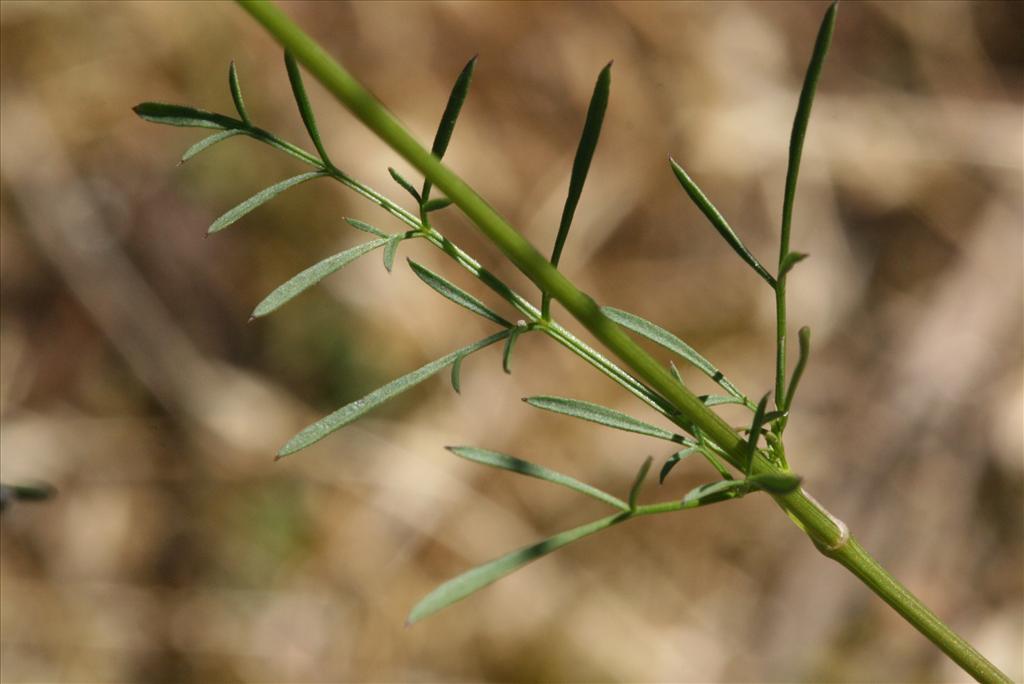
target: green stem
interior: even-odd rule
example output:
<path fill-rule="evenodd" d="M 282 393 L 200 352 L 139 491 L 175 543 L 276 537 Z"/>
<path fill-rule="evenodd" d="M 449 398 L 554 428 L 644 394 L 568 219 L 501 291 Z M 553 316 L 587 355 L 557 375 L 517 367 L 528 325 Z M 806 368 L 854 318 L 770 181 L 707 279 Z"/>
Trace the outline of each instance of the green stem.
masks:
<path fill-rule="evenodd" d="M 842 548 L 834 552 L 826 553 L 844 566 L 936 645 L 964 670 L 972 675 L 977 681 L 997 683 L 1010 682 L 1010 678 L 947 626 L 913 594 L 895 579 L 851 537 Z"/>
<path fill-rule="evenodd" d="M 777 277 L 775 288 L 776 310 L 776 371 L 775 394 L 775 404 L 778 410 L 785 410 L 786 390 L 786 346 L 787 332 L 786 309 L 786 274 L 780 273 Z"/>
<path fill-rule="evenodd" d="M 281 45 L 290 51 L 335 97 L 380 138 L 447 195 L 485 235 L 544 293 L 557 300 L 588 330 L 685 418 L 721 447 L 734 467 L 744 468 L 743 440 L 726 422 L 708 408 L 604 314 L 594 300 L 577 288 L 458 176 L 418 143 L 386 108 L 279 9 L 267 1 L 239 0 L 239 4 L 269 31 Z M 928 612 L 855 542 L 851 545 L 845 526 L 801 490 L 774 498 L 814 542 L 849 569 L 915 627 L 980 681 L 1011 681 L 932 614 Z M 750 470 L 755 474 L 779 472 L 776 467 L 757 454 Z"/>
<path fill-rule="evenodd" d="M 786 349 L 787 331 L 786 308 L 786 283 L 787 275 L 780 267 L 774 287 L 776 308 L 776 353 L 775 404 L 777 409 L 781 411 L 788 411 L 786 388 Z M 779 447 L 776 452 L 780 457 L 781 463 L 786 464 L 781 438 L 788 418 L 784 416 L 772 423 L 771 429 L 772 433 L 776 437 Z M 783 249 L 788 250 L 788 224 L 783 229 Z"/>

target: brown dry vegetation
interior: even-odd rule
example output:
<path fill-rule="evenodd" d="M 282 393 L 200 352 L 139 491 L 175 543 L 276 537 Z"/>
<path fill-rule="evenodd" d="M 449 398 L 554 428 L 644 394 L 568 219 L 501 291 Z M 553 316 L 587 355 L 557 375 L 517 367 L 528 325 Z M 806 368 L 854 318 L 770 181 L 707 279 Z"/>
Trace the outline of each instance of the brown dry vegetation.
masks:
<path fill-rule="evenodd" d="M 494 349 L 465 363 L 461 398 L 439 378 L 289 461 L 271 463 L 275 448 L 311 419 L 486 332 L 481 325 L 422 286 L 403 265 L 390 275 L 370 256 L 268 319 L 245 326 L 250 307 L 288 275 L 362 238 L 340 222 L 344 215 L 388 225 L 387 217 L 339 186 L 320 181 L 293 190 L 210 241 L 201 238 L 211 219 L 255 191 L 298 170 L 289 159 L 237 138 L 177 169 L 173 162 L 199 132 L 156 128 L 133 117 L 129 107 L 149 98 L 230 112 L 225 70 L 234 57 L 256 122 L 305 144 L 277 47 L 233 4 L 19 2 L 2 5 L 2 356 L 2 481 L 47 480 L 61 491 L 51 503 L 15 506 L 0 518 L 0 678 L 4 681 L 960 681 L 966 677 L 845 572 L 823 559 L 765 496 L 628 525 L 554 555 L 411 630 L 402 629 L 408 607 L 440 581 L 497 554 L 600 514 L 596 505 L 545 484 L 459 462 L 441 446 L 467 443 L 507 451 L 621 492 L 646 454 L 668 455 L 658 443 L 538 413 L 518 401 L 529 394 L 565 393 L 644 415 L 628 396 L 545 339 L 524 337 L 506 377 Z M 814 352 L 786 441 L 796 471 L 890 569 L 1011 676 L 1022 678 L 1022 116 L 1022 4 L 946 2 L 845 4 L 812 117 L 797 203 L 793 247 L 813 254 L 791 277 L 791 322 L 814 329 Z M 597 299 L 650 317 L 692 342 L 754 396 L 772 385 L 772 301 L 768 289 L 724 245 L 685 198 L 665 163 L 669 152 L 686 166 L 759 255 L 773 261 L 790 122 L 823 4 L 295 3 L 287 9 L 427 141 L 453 79 L 470 55 L 481 61 L 447 160 L 538 246 L 551 244 L 593 78 L 608 59 L 615 58 L 609 117 L 561 266 Z M 395 156 L 311 83 L 309 87 L 333 161 L 357 177 L 400 198 L 384 171 Z M 451 208 L 437 222 L 453 239 L 531 292 Z M 678 497 L 711 474 L 694 460 L 644 499 Z M 482 294 L 423 244 L 401 249 Z"/>

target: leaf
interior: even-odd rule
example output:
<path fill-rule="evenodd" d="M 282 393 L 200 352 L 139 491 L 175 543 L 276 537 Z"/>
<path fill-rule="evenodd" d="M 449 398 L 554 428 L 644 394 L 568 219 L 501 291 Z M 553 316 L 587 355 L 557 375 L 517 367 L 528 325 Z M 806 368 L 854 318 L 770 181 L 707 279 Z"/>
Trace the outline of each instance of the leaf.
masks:
<path fill-rule="evenodd" d="M 418 205 L 422 205 L 422 200 L 420 194 L 415 189 L 398 171 L 391 167 L 388 167 L 388 171 L 393 179 L 414 198 Z"/>
<path fill-rule="evenodd" d="M 451 372 L 451 383 L 454 390 L 457 394 L 461 394 L 461 366 L 464 357 L 460 356 L 453 361 Z"/>
<path fill-rule="evenodd" d="M 802 479 L 800 476 L 789 473 L 765 473 L 747 478 L 746 482 L 754 488 L 775 494 L 786 494 L 796 490 L 800 486 Z"/>
<path fill-rule="evenodd" d="M 746 464 L 747 476 L 749 477 L 762 426 L 764 425 L 768 398 L 769 394 L 765 394 L 758 403 L 753 417 L 747 440 L 743 446 L 743 457 L 742 462 Z"/>
<path fill-rule="evenodd" d="M 244 104 L 235 63 L 232 59 L 229 68 L 229 87 L 236 110 L 244 124 L 251 126 L 251 121 Z"/>
<path fill-rule="evenodd" d="M 431 200 L 425 201 L 422 207 L 425 213 L 429 213 L 443 209 L 451 205 L 452 204 L 452 200 L 448 198 L 439 198 Z"/>
<path fill-rule="evenodd" d="M 632 510 L 626 503 L 614 496 L 592 486 L 579 481 L 574 478 L 533 463 L 497 452 L 471 447 L 447 447 L 447 449 L 458 456 L 481 464 L 503 469 L 550 482 L 563 486 L 591 497 L 624 511 Z"/>
<path fill-rule="evenodd" d="M 701 395 L 699 398 L 705 406 L 711 407 L 719 405 L 732 404 L 747 405 L 743 399 L 733 396 L 709 395 Z"/>
<path fill-rule="evenodd" d="M 536 396 L 523 399 L 526 403 L 537 408 L 561 414 L 604 425 L 613 428 L 676 442 L 682 440 L 681 436 L 647 423 L 615 410 L 596 404 L 574 399 L 550 396 Z"/>
<path fill-rule="evenodd" d="M 746 398 L 742 392 L 726 378 L 722 372 L 708 360 L 683 341 L 668 331 L 641 317 L 628 312 L 610 307 L 602 307 L 603 313 L 614 322 L 648 339 L 677 354 L 689 362 L 735 397 L 742 399 Z"/>
<path fill-rule="evenodd" d="M 780 263 L 778 278 L 780 280 L 788 274 L 796 264 L 807 258 L 809 255 L 804 253 L 796 252 L 788 252 Z"/>
<path fill-rule="evenodd" d="M 565 202 L 551 259 L 552 265 L 558 265 L 571 223 L 575 213 L 598 141 L 609 97 L 611 62 L 601 70 L 594 88 L 582 134 L 578 146 L 572 169 L 568 194 Z"/>
<path fill-rule="evenodd" d="M 311 106 L 304 86 L 298 64 L 292 54 L 286 50 L 284 54 L 286 68 L 294 97 L 304 124 L 311 139 L 321 159 L 327 167 L 333 167 L 324 148 Z"/>
<path fill-rule="evenodd" d="M 803 479 L 790 473 L 767 473 L 749 477 L 743 480 L 723 480 L 698 486 L 686 494 L 682 501 L 682 508 L 692 508 L 734 498 L 739 498 L 754 490 L 761 490 L 775 494 L 785 494 L 795 490 Z"/>
<path fill-rule="evenodd" d="M 691 448 L 684 449 L 673 454 L 667 459 L 659 474 L 659 484 L 662 484 L 669 473 L 681 460 L 699 450 L 695 447 L 689 447 Z"/>
<path fill-rule="evenodd" d="M 627 513 L 619 513 L 580 526 L 555 535 L 537 543 L 512 552 L 470 570 L 442 584 L 420 601 L 412 610 L 407 619 L 407 624 L 411 625 L 466 597 L 521 568 L 529 563 L 578 540 L 608 528 L 627 518 Z"/>
<path fill-rule="evenodd" d="M 191 146 L 186 150 L 179 161 L 179 166 L 206 149 L 217 143 L 241 133 L 242 131 L 235 129 L 221 131 L 210 135 L 202 139 Z"/>
<path fill-rule="evenodd" d="M 629 511 L 635 511 L 637 507 L 637 499 L 642 485 L 649 471 L 653 461 L 653 456 L 648 456 L 641 465 L 638 471 L 633 484 L 629 491 L 628 502 Z"/>
<path fill-rule="evenodd" d="M 719 233 L 740 257 L 774 288 L 776 283 L 775 279 L 746 247 L 730 226 L 724 217 L 708 199 L 697 185 L 677 162 L 670 157 L 670 165 L 678 180 L 692 200 L 704 214 Z"/>
<path fill-rule="evenodd" d="M 306 290 L 361 256 L 384 245 L 387 239 L 376 239 L 356 246 L 327 258 L 308 268 L 296 275 L 274 290 L 258 304 L 252 314 L 252 318 L 258 318 L 266 315 L 276 310 Z"/>
<path fill-rule="evenodd" d="M 194 127 L 220 129 L 235 129 L 245 127 L 244 122 L 222 115 L 191 107 L 186 106 L 152 102 L 145 102 L 136 106 L 132 109 L 140 118 L 154 123 L 182 127 Z"/>
<path fill-rule="evenodd" d="M 208 234 L 216 233 L 226 228 L 250 212 L 286 190 L 294 186 L 315 178 L 327 175 L 322 171 L 313 171 L 289 178 L 265 189 L 236 206 L 224 214 L 211 224 L 208 230 Z"/>
<path fill-rule="evenodd" d="M 389 238 L 391 236 L 383 231 L 365 222 L 355 219 L 346 217 L 344 220 L 355 229 L 383 238 Z"/>
<path fill-rule="evenodd" d="M 35 482 L 31 484 L 26 484 L 6 485 L 13 493 L 15 499 L 23 501 L 41 501 L 50 499 L 57 495 L 57 489 L 51 484 L 44 482 Z"/>
<path fill-rule="evenodd" d="M 670 359 L 669 364 L 670 372 L 675 380 L 681 385 L 685 385 L 682 377 L 678 369 Z"/>
<path fill-rule="evenodd" d="M 459 74 L 451 92 L 436 133 L 432 147 L 432 154 L 439 159 L 443 158 L 453 133 L 455 126 L 468 92 L 477 57 L 473 56 L 467 63 Z M 430 179 L 425 179 L 421 194 L 424 206 L 427 202 L 432 186 Z M 426 211 L 431 211 L 424 207 Z"/>
<path fill-rule="evenodd" d="M 392 270 L 395 258 L 398 248 L 405 236 L 401 234 L 397 234 L 389 237 L 385 245 L 383 255 L 383 260 L 384 266 L 389 274 Z"/>
<path fill-rule="evenodd" d="M 743 496 L 748 491 L 748 486 L 745 480 L 721 480 L 713 483 L 703 484 L 693 489 L 685 495 L 682 501 L 682 508 L 693 508 Z"/>
<path fill-rule="evenodd" d="M 0 483 L 0 514 L 14 501 L 41 501 L 49 499 L 57 495 L 57 489 L 52 485 L 43 481 L 31 484 L 8 485 Z"/>
<path fill-rule="evenodd" d="M 811 332 L 809 327 L 805 326 L 798 331 L 799 347 L 799 356 L 790 381 L 789 386 L 786 392 L 785 405 L 786 411 L 791 407 L 796 391 L 809 359 L 811 338 L 810 334 Z"/>
<path fill-rule="evenodd" d="M 505 373 L 511 374 L 510 365 L 512 351 L 515 343 L 520 335 L 527 329 L 519 325 L 510 328 L 510 333 L 504 345 L 502 361 L 502 367 Z"/>
<path fill-rule="evenodd" d="M 728 461 L 728 455 L 721 448 L 706 438 L 699 428 L 694 426 L 694 434 L 698 441 L 697 452 L 700 453 L 711 466 L 716 469 L 723 479 L 733 479 L 732 475 L 719 458 L 720 455 Z"/>
<path fill-rule="evenodd" d="M 550 261 L 552 265 L 557 267 L 585 182 L 598 141 L 609 97 L 610 87 L 610 72 L 612 64 L 611 62 L 602 69 L 597 80 L 588 109 L 586 119 L 573 164 L 569 187 Z M 542 315 L 546 320 L 549 316 L 551 296 L 545 292 L 542 297 Z"/>
<path fill-rule="evenodd" d="M 502 331 L 459 349 L 383 386 L 363 397 L 344 406 L 302 430 L 283 446 L 276 456 L 279 459 L 305 448 L 322 439 L 331 433 L 351 423 L 374 408 L 425 380 L 453 362 L 458 358 L 484 348 L 506 337 L 510 332 Z"/>
<path fill-rule="evenodd" d="M 830 45 L 835 25 L 838 2 L 834 2 L 826 12 L 820 27 L 802 88 L 790 138 L 789 155 L 783 205 L 782 230 L 782 253 L 788 253 L 789 239 L 796 188 L 804 141 L 818 82 L 826 55 Z"/>
<path fill-rule="evenodd" d="M 479 300 L 444 278 L 409 258 L 408 263 L 415 274 L 425 283 L 444 297 L 468 310 L 505 327 L 512 327 L 513 324 L 494 312 Z"/>

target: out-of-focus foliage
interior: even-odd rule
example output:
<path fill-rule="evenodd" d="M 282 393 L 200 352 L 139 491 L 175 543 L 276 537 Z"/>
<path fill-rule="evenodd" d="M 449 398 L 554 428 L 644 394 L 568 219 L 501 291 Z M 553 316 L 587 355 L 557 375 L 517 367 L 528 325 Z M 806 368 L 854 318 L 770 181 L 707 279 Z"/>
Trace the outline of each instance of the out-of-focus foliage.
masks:
<path fill-rule="evenodd" d="M 962 675 L 839 568 L 832 567 L 760 496 L 717 510 L 638 522 L 562 551 L 411 630 L 401 627 L 408 608 L 439 582 L 482 560 L 572 526 L 576 498 L 547 484 L 480 469 L 444 451 L 444 444 L 470 444 L 518 455 L 611 491 L 630 480 L 646 456 L 670 453 L 648 437 L 589 427 L 529 409 L 519 397 L 563 392 L 651 420 L 640 405 L 539 338 L 523 337 L 509 377 L 495 348 L 466 360 L 459 396 L 439 377 L 295 458 L 272 464 L 275 448 L 309 421 L 491 329 L 440 299 L 403 266 L 390 275 L 369 259 L 354 263 L 273 315 L 245 326 L 250 311 L 275 286 L 311 264 L 364 238 L 341 221 L 347 215 L 396 231 L 379 211 L 333 184 L 298 186 L 205 242 L 201 236 L 217 216 L 270 183 L 305 169 L 237 136 L 174 168 L 197 134 L 141 123 L 129 109 L 140 100 L 186 102 L 230 113 L 225 74 L 235 59 L 251 117 L 299 142 L 306 139 L 276 47 L 232 4 L 18 2 L 0 3 L 2 178 L 0 249 L 0 482 L 51 481 L 61 493 L 51 501 L 9 508 L 0 519 L 0 679 L 5 681 L 822 680 L 952 680 Z M 815 347 L 787 434 L 788 453 L 812 488 L 904 582 L 1012 676 L 1021 678 L 1022 454 L 1022 8 L 1018 3 L 881 3 L 844 6 L 806 139 L 792 243 L 811 256 L 790 275 L 790 322 L 815 329 Z M 544 250 L 553 242 L 596 71 L 615 58 L 615 86 L 561 267 L 603 303 L 636 311 L 690 342 L 753 396 L 768 390 L 773 317 L 767 290 L 706 225 L 665 164 L 669 153 L 693 175 L 752 252 L 770 260 L 781 212 L 789 127 L 822 6 L 802 3 L 514 4 L 290 3 L 287 9 L 429 143 L 458 69 L 478 52 L 474 83 L 445 158 Z M 336 165 L 379 188 L 392 187 L 388 165 L 418 185 L 414 174 L 311 83 L 308 92 L 327 153 Z M 433 219 L 505 277 L 517 278 L 451 208 Z M 684 459 L 660 490 L 678 498 L 708 477 L 697 459 Z M 408 244 L 409 255 L 480 297 L 485 295 L 426 248 Z M 716 387 L 693 370 L 686 379 L 712 393 Z"/>

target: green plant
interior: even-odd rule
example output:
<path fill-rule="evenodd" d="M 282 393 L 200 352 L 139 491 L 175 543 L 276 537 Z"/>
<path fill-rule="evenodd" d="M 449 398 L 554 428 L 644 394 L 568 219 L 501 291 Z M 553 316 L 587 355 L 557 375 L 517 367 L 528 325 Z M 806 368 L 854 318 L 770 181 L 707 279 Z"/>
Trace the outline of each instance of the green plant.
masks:
<path fill-rule="evenodd" d="M 697 453 L 719 476 L 677 500 L 640 506 L 637 497 L 653 463 L 650 457 L 642 464 L 624 500 L 549 469 L 500 453 L 473 447 L 450 447 L 461 458 L 552 482 L 600 500 L 615 510 L 612 514 L 496 559 L 443 584 L 414 607 L 408 619 L 413 623 L 467 596 L 528 563 L 570 543 L 632 519 L 713 504 L 760 491 L 767 492 L 826 556 L 840 562 L 962 667 L 981 681 L 1009 681 L 1007 677 L 949 628 L 884 570 L 853 538 L 846 527 L 800 487 L 800 478 L 791 472 L 783 441 L 791 406 L 810 353 L 810 331 L 799 330 L 799 357 L 790 374 L 786 356 L 786 284 L 789 273 L 807 255 L 790 250 L 792 214 L 802 149 L 816 87 L 835 24 L 837 5 L 829 7 L 817 37 L 794 120 L 785 188 L 779 256 L 774 276 L 750 251 L 722 215 L 674 159 L 669 165 L 682 187 L 732 249 L 769 285 L 775 295 L 777 318 L 774 406 L 769 409 L 770 392 L 756 401 L 737 388 L 717 367 L 672 333 L 632 313 L 599 306 L 559 272 L 557 268 L 599 137 L 610 88 L 610 63 L 598 76 L 572 169 L 569 190 L 551 256 L 546 259 L 442 162 L 470 85 L 476 58 L 470 60 L 456 81 L 430 151 L 418 144 L 375 98 L 271 3 L 241 0 L 241 5 L 285 47 L 285 63 L 298 109 L 317 154 L 310 153 L 254 125 L 246 109 L 234 65 L 229 69 L 229 84 L 238 118 L 175 105 L 144 103 L 134 109 L 142 118 L 161 124 L 209 128 L 217 131 L 186 150 L 182 161 L 231 136 L 246 135 L 292 156 L 314 169 L 275 184 L 224 214 L 210 226 L 210 233 L 222 230 L 286 189 L 315 178 L 332 178 L 373 202 L 405 226 L 400 232 L 388 233 L 362 221 L 348 219 L 350 226 L 373 235 L 373 239 L 315 264 L 274 290 L 254 310 L 253 317 L 265 316 L 358 257 L 381 248 L 385 269 L 392 270 L 401 242 L 422 239 L 443 252 L 524 317 L 516 323 L 503 318 L 477 298 L 411 259 L 407 262 L 416 275 L 439 294 L 496 325 L 497 332 L 434 361 L 333 412 L 295 435 L 278 453 L 279 459 L 311 445 L 405 390 L 450 366 L 452 387 L 459 392 L 462 361 L 479 350 L 503 342 L 502 367 L 509 373 L 515 343 L 522 334 L 542 333 L 593 366 L 664 417 L 675 429 L 658 427 L 609 408 L 576 399 L 544 396 L 525 399 L 532 406 L 614 428 L 657 437 L 675 445 L 658 478 L 663 481 L 681 460 Z M 415 214 L 346 174 L 327 155 L 298 69 L 300 63 L 377 135 L 425 176 L 419 188 L 390 168 L 394 181 L 412 197 L 418 209 Z M 486 269 L 432 225 L 433 213 L 453 203 L 541 290 L 539 307 Z M 696 396 L 685 384 L 673 365 L 663 366 L 638 346 L 626 331 L 649 339 L 699 369 L 721 388 L 721 394 Z M 619 359 L 618 363 L 589 346 L 552 317 L 550 301 L 556 300 Z M 738 404 L 750 411 L 749 423 L 737 431 L 710 409 L 720 404 Z M 444 197 L 430 196 L 436 188 Z"/>

